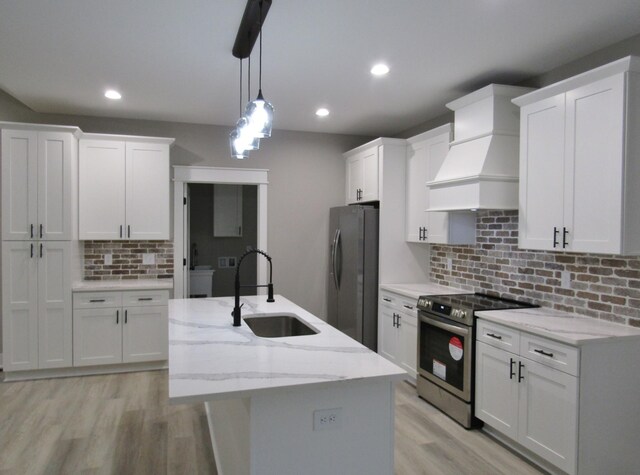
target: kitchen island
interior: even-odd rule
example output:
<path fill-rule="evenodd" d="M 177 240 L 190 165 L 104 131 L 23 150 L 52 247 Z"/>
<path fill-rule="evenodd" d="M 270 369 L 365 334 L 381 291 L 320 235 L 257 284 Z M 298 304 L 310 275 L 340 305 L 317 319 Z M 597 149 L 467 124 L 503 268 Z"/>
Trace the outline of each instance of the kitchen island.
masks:
<path fill-rule="evenodd" d="M 274 303 L 267 303 L 265 296 L 242 297 L 242 317 L 260 317 L 270 314 L 293 314 L 317 334 L 271 338 L 256 336 L 243 320 L 241 327 L 232 327 L 233 298 L 170 300 L 169 305 L 169 399 L 172 404 L 201 402 L 205 404 L 218 472 L 222 475 L 235 474 L 295 474 L 360 473 L 388 475 L 393 473 L 394 384 L 406 376 L 404 371 L 280 295 L 276 295 Z"/>

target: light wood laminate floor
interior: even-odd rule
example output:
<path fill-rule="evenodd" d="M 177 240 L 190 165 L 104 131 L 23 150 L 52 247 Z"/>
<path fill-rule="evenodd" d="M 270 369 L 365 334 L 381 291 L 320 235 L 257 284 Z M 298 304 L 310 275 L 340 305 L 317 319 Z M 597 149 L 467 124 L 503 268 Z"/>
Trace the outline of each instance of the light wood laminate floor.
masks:
<path fill-rule="evenodd" d="M 214 456 L 211 447 L 203 404 L 170 406 L 167 401 L 167 371 L 147 372 L 9 383 L 0 383 L 0 475 L 59 474 L 151 474 L 216 474 Z M 423 474 L 428 475 L 457 474 L 539 474 L 535 469 L 478 431 L 467 431 L 417 397 L 413 387 L 401 382 L 396 393 L 396 475 Z"/>

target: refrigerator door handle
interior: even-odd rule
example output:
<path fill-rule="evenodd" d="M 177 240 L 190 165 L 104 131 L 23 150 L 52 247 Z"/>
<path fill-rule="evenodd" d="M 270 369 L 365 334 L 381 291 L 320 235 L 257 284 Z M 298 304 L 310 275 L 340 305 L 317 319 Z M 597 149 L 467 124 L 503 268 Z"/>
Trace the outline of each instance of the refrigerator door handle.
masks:
<path fill-rule="evenodd" d="M 334 282 L 336 289 L 339 289 L 340 284 L 337 264 L 338 246 L 340 238 L 340 229 L 338 228 L 335 233 L 332 248 L 332 263 Z"/>

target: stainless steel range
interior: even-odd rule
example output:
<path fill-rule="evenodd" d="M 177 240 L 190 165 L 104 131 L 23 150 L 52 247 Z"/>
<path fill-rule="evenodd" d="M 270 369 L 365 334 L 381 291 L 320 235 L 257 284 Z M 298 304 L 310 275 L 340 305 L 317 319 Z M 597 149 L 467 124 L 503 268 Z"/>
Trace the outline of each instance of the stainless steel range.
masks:
<path fill-rule="evenodd" d="M 507 299 L 503 299 L 479 293 L 469 294 L 421 296 L 417 303 L 419 320 L 417 361 L 418 365 L 417 389 L 420 396 L 444 412 L 465 427 L 470 428 L 481 424 L 474 416 L 473 407 L 474 376 L 475 370 L 474 356 L 475 352 L 475 312 L 485 310 L 497 310 L 535 307 L 530 304 Z"/>

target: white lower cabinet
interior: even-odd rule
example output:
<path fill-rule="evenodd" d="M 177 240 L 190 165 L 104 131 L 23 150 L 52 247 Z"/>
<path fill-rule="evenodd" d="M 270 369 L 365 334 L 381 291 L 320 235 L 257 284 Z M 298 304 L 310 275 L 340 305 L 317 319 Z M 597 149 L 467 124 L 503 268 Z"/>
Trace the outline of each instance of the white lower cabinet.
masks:
<path fill-rule="evenodd" d="M 494 323 L 479 319 L 477 332 L 475 410 L 476 416 L 490 426 L 549 463 L 569 474 L 577 473 L 579 386 L 579 349 Z"/>
<path fill-rule="evenodd" d="M 3 363 L 5 372 L 66 367 L 71 366 L 72 356 L 70 249 L 71 242 L 55 241 L 3 241 L 2 246 L 2 285 Z"/>
<path fill-rule="evenodd" d="M 390 292 L 381 291 L 378 316 L 378 353 L 401 367 L 414 379 L 416 378 L 417 356 L 417 311 L 414 302 L 407 298 Z"/>
<path fill-rule="evenodd" d="M 492 427 L 556 466 L 569 473 L 575 473 L 577 422 L 577 382 L 578 378 L 512 353 L 478 342 L 476 351 L 477 355 L 476 384 L 476 416 Z"/>
<path fill-rule="evenodd" d="M 111 291 L 107 292 L 86 292 L 74 294 L 73 332 L 74 336 L 74 366 L 89 366 L 166 360 L 168 355 L 168 291 Z"/>

